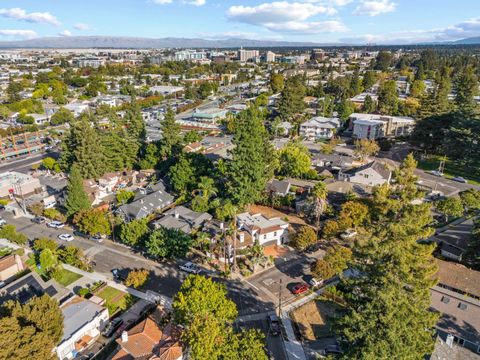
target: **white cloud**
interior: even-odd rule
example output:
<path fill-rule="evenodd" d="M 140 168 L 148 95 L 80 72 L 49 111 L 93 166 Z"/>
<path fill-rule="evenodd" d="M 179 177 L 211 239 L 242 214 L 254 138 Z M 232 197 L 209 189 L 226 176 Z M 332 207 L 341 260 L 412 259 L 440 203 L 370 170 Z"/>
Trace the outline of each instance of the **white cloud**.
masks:
<path fill-rule="evenodd" d="M 173 0 L 153 0 L 153 3 L 160 5 L 162 5 L 169 4 L 173 2 Z"/>
<path fill-rule="evenodd" d="M 327 4 L 319 3 L 315 0 L 305 0 L 308 2 L 298 2 L 278 1 L 270 3 L 265 3 L 255 6 L 245 6 L 241 5 L 235 6 L 231 6 L 228 10 L 226 15 L 229 20 L 263 27 L 269 30 L 279 32 L 302 33 L 308 34 L 330 32 L 344 32 L 349 29 L 338 20 L 324 21 L 307 21 L 312 17 L 318 15 L 332 15 L 336 13 L 336 9 Z"/>
<path fill-rule="evenodd" d="M 399 44 L 407 44 L 423 42 L 434 42 L 458 40 L 470 37 L 480 36 L 480 18 L 473 18 L 453 25 L 442 28 L 430 29 L 422 29 L 397 32 L 382 34 L 366 34 L 348 38 L 340 39 L 344 42 L 355 43 Z"/>
<path fill-rule="evenodd" d="M 0 14 L 1 16 L 13 19 L 22 20 L 33 23 L 46 23 L 51 24 L 56 26 L 60 26 L 61 24 L 57 18 L 53 15 L 47 12 L 37 12 L 27 13 L 24 9 L 18 8 L 11 8 L 9 9 L 0 9 Z"/>
<path fill-rule="evenodd" d="M 197 35 L 201 37 L 201 38 L 218 40 L 231 39 L 253 39 L 253 38 L 257 39 L 259 36 L 258 34 L 253 32 L 233 31 L 227 31 L 225 32 L 220 32 L 216 33 L 208 32 L 200 33 Z"/>
<path fill-rule="evenodd" d="M 187 1 L 186 3 L 191 5 L 198 6 L 202 6 L 206 4 L 206 0 L 190 0 L 192 1 Z"/>
<path fill-rule="evenodd" d="M 61 32 L 58 35 L 65 37 L 69 37 L 72 36 L 72 35 L 71 31 L 67 30 L 65 30 Z"/>
<path fill-rule="evenodd" d="M 357 6 L 353 13 L 355 15 L 359 15 L 376 16 L 385 13 L 393 12 L 396 8 L 396 4 L 388 0 L 375 1 L 367 0 L 362 0 L 359 6 Z"/>
<path fill-rule="evenodd" d="M 74 26 L 75 29 L 83 31 L 86 31 L 91 29 L 89 25 L 85 23 L 76 23 Z"/>
<path fill-rule="evenodd" d="M 34 38 L 38 36 L 36 32 L 32 30 L 11 30 L 7 29 L 1 30 L 0 28 L 0 37 L 5 37 L 15 39 L 30 39 Z"/>

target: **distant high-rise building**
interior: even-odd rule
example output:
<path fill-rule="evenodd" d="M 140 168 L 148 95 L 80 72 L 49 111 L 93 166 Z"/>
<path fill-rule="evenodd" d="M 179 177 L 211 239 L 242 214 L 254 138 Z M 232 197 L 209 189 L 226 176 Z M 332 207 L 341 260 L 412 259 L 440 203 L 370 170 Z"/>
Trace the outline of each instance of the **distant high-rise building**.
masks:
<path fill-rule="evenodd" d="M 275 62 L 275 61 L 276 54 L 275 53 L 271 51 L 267 51 L 265 57 L 265 61 L 268 62 Z"/>
<path fill-rule="evenodd" d="M 259 51 L 257 50 L 248 50 L 240 49 L 238 53 L 238 57 L 241 62 L 247 62 L 248 60 L 252 60 L 258 57 L 259 57 Z"/>
<path fill-rule="evenodd" d="M 323 60 L 325 57 L 325 51 L 322 49 L 313 49 L 312 52 L 312 60 Z"/>

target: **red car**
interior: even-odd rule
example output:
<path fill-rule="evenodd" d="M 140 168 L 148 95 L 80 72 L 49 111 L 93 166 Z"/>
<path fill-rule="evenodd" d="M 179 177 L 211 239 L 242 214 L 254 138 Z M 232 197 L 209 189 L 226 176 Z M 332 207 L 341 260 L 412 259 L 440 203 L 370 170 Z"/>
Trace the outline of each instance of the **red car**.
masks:
<path fill-rule="evenodd" d="M 309 285 L 305 283 L 298 283 L 300 284 L 296 284 L 292 289 L 292 293 L 297 295 L 300 294 L 301 294 L 309 290 Z"/>

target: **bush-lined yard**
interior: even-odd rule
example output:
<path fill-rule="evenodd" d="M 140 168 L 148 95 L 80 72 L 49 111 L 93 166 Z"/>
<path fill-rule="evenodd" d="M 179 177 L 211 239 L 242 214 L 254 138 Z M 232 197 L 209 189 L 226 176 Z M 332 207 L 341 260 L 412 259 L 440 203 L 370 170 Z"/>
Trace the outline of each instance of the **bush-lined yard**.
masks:
<path fill-rule="evenodd" d="M 111 316 L 116 312 L 120 310 L 122 311 L 127 309 L 135 302 L 136 298 L 129 294 L 109 286 L 107 286 L 101 290 L 97 293 L 95 295 L 105 300 L 105 306 L 108 308 L 110 316 Z"/>

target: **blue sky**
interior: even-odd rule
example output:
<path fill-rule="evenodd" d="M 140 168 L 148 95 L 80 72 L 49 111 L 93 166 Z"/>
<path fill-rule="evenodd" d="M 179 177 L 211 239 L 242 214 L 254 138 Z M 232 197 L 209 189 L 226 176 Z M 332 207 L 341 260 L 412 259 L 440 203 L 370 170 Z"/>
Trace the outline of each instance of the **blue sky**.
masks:
<path fill-rule="evenodd" d="M 0 0 L 0 40 L 14 40 L 46 36 L 100 35 L 152 37 L 196 37 L 216 39 L 235 38 L 266 39 L 297 41 L 375 43 L 409 43 L 419 41 L 433 41 L 452 40 L 480 35 L 480 0 L 283 0 L 278 1 L 258 0 L 49 0 Z"/>

